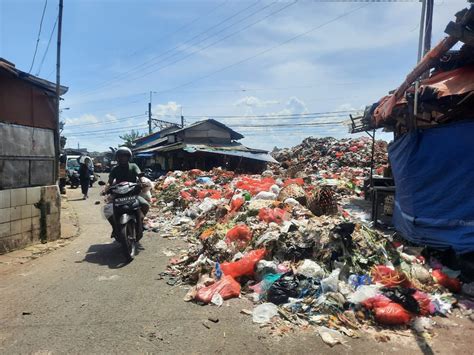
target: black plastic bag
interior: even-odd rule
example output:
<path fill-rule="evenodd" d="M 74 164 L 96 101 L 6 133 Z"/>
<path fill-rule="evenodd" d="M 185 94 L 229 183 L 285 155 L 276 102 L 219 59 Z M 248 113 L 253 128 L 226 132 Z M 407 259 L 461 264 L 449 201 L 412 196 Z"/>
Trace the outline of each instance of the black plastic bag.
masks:
<path fill-rule="evenodd" d="M 281 278 L 274 282 L 268 291 L 267 296 L 267 300 L 272 303 L 277 304 L 282 304 L 287 303 L 289 298 L 292 297 L 294 298 L 298 296 L 300 292 L 299 287 L 299 279 L 291 272 L 284 274 Z"/>

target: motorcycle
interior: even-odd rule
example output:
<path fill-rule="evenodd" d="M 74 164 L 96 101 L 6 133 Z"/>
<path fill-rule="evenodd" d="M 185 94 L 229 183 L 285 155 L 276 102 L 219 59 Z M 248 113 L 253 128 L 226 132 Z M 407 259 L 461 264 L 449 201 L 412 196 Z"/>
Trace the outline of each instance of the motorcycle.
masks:
<path fill-rule="evenodd" d="M 114 238 L 121 244 L 122 250 L 128 261 L 132 261 L 136 254 L 137 243 L 143 234 L 143 228 L 140 209 L 141 207 L 138 197 L 141 191 L 141 185 L 137 183 L 124 182 L 111 186 L 108 190 L 104 192 L 112 197 L 113 214 L 115 225 Z M 105 182 L 99 180 L 98 184 L 104 186 Z"/>
<path fill-rule="evenodd" d="M 71 188 L 77 188 L 79 185 L 80 187 L 80 179 L 79 172 L 73 169 L 71 169 L 68 174 L 69 176 L 69 181 Z"/>

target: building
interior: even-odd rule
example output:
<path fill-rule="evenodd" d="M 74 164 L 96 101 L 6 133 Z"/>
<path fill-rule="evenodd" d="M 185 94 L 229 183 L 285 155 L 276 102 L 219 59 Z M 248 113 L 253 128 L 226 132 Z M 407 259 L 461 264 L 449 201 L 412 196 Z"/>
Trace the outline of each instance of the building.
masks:
<path fill-rule="evenodd" d="M 56 93 L 55 84 L 17 69 L 14 64 L 0 58 L 0 226 L 0 254 L 40 241 L 53 240 L 60 237 L 60 196 L 56 181 L 56 171 L 58 167 L 58 157 L 59 147 L 55 143 L 58 132 Z M 61 87 L 61 95 L 67 92 L 67 87 Z"/>
<path fill-rule="evenodd" d="M 165 170 L 187 170 L 196 168 L 204 170 L 209 170 L 215 167 L 221 167 L 231 170 L 254 172 L 262 171 L 268 162 L 277 163 L 265 150 L 249 148 L 237 142 L 245 137 L 244 136 L 212 118 L 197 122 L 185 127 L 172 127 L 143 138 L 140 138 L 133 149 L 136 157 L 143 160 L 143 166 L 156 166 Z"/>

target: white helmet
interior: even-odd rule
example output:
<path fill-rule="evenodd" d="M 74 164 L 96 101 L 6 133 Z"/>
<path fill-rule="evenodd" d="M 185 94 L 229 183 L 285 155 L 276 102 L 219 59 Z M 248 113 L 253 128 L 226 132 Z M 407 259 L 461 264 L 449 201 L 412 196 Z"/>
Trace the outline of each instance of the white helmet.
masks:
<path fill-rule="evenodd" d="M 115 154 L 116 158 L 117 156 L 122 154 L 124 155 L 128 155 L 130 159 L 132 156 L 132 152 L 129 148 L 125 146 L 121 146 L 116 150 Z"/>

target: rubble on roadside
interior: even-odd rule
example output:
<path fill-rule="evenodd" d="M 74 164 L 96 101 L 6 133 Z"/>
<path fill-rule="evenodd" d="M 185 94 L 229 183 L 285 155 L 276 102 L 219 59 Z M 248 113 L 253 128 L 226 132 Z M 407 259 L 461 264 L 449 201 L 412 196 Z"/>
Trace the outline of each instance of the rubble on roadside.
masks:
<path fill-rule="evenodd" d="M 357 337 L 360 330 L 376 324 L 389 327 L 410 325 L 418 332 L 432 332 L 432 323 L 428 318 L 436 314 L 448 315 L 457 303 L 461 285 L 456 272 L 445 267 L 433 258 L 428 260 L 420 255 L 420 249 L 406 245 L 394 235 L 386 234 L 355 218 L 341 208 L 341 202 L 347 194 L 357 195 L 356 189 L 348 189 L 343 195 L 338 185 L 324 184 L 323 168 L 339 181 L 353 181 L 344 172 L 366 168 L 368 140 L 307 139 L 298 148 L 277 152 L 275 158 L 317 165 L 294 175 L 276 167 L 259 175 L 240 175 L 218 168 L 208 172 L 197 170 L 172 172 L 158 180 L 155 186 L 156 201 L 148 220 L 148 227 L 168 238 L 182 238 L 188 242 L 189 248 L 173 256 L 165 273 L 170 285 L 183 284 L 192 286 L 183 300 L 220 306 L 229 298 L 244 296 L 256 303 L 251 319 L 262 326 L 271 323 L 274 329 L 290 329 L 294 327 L 314 327 L 323 340 L 331 346 L 343 342 L 344 337 Z M 334 165 L 332 153 L 344 151 L 347 155 L 345 163 Z M 354 154 L 354 146 L 358 147 L 359 158 L 350 158 L 344 147 Z M 312 158 L 311 154 L 321 151 L 325 143 L 327 151 L 318 158 Z M 474 288 L 465 284 L 462 289 L 467 295 Z M 376 155 L 380 166 L 384 164 L 381 153 Z M 353 162 L 356 166 L 342 166 Z M 472 303 L 464 307 L 472 310 Z M 312 149 L 310 154 L 304 149 Z"/>

